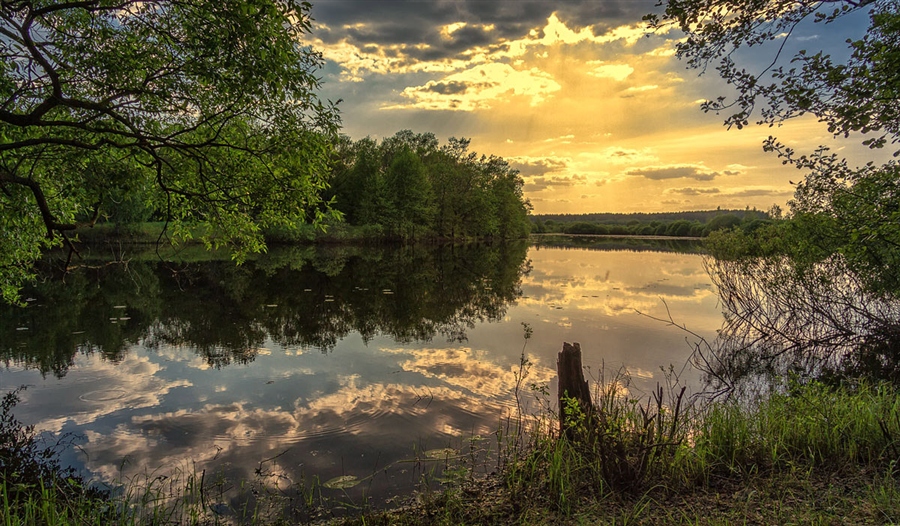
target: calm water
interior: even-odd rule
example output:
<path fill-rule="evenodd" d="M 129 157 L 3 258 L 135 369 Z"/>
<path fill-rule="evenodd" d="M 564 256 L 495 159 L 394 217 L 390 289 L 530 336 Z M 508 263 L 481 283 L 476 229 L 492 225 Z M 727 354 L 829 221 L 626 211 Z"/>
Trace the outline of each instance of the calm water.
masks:
<path fill-rule="evenodd" d="M 555 359 L 563 341 L 580 341 L 591 373 L 627 367 L 637 393 L 665 380 L 663 367 L 681 371 L 692 350 L 685 333 L 640 314 L 669 318 L 710 339 L 722 322 L 717 301 L 699 255 L 654 249 L 521 246 L 412 248 L 397 250 L 358 248 L 281 250 L 238 268 L 226 262 L 168 264 L 135 258 L 128 265 L 96 266 L 28 291 L 29 308 L 0 310 L 0 391 L 27 384 L 16 416 L 42 430 L 78 435 L 77 446 L 64 451 L 63 460 L 105 480 L 120 480 L 139 473 L 162 473 L 173 468 L 215 473 L 231 480 L 253 479 L 259 469 L 271 484 L 353 475 L 366 480 L 352 489 L 323 489 L 355 502 L 369 497 L 377 504 L 391 495 L 410 491 L 428 469 L 426 463 L 409 461 L 440 448 L 460 449 L 474 437 L 491 437 L 514 406 L 513 395 L 522 347 L 533 365 L 526 383 L 546 384 L 555 393 Z M 688 368 L 680 380 L 698 390 L 698 374 Z M 534 330 L 526 346 L 523 322 Z"/>

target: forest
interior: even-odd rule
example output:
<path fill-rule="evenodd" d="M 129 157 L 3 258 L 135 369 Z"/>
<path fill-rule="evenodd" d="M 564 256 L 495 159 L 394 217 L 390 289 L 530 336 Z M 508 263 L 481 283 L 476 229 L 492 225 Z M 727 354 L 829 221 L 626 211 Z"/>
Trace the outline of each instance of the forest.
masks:
<path fill-rule="evenodd" d="M 552 233 L 629 236 L 707 237 L 711 232 L 736 228 L 746 233 L 750 233 L 772 222 L 773 216 L 780 213 L 776 206 L 769 212 L 762 212 L 755 209 L 737 210 L 714 210 L 655 213 L 599 213 L 577 214 L 542 214 L 532 216 L 532 233 Z"/>
<path fill-rule="evenodd" d="M 372 227 L 370 235 L 400 238 L 433 237 L 455 240 L 470 238 L 522 238 L 528 234 L 530 205 L 523 195 L 523 181 L 506 160 L 493 155 L 479 155 L 469 151 L 470 139 L 451 138 L 442 146 L 433 134 L 404 130 L 379 142 L 368 137 L 355 141 L 345 136 L 341 137 L 336 149 L 337 159 L 326 196 L 348 224 Z"/>

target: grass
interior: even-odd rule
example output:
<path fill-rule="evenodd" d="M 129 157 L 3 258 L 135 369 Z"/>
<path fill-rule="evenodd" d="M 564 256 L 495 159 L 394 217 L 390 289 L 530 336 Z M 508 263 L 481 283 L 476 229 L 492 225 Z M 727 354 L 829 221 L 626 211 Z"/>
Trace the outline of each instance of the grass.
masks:
<path fill-rule="evenodd" d="M 620 375 L 599 383 L 594 395 L 595 408 L 576 408 L 564 403 L 564 430 L 560 430 L 559 415 L 547 406 L 535 416 L 516 415 L 495 434 L 499 450 L 493 475 L 475 478 L 476 455 L 458 455 L 443 473 L 444 491 L 420 490 L 407 506 L 387 511 L 366 510 L 337 522 L 344 525 L 495 524 L 887 524 L 900 522 L 900 393 L 892 385 L 862 383 L 837 387 L 816 383 L 794 384 L 787 390 L 753 402 L 730 400 L 688 403 L 680 390 L 660 388 L 644 397 L 630 396 L 627 377 Z M 226 482 L 185 470 L 183 477 L 148 477 L 131 483 L 125 493 L 88 492 L 84 481 L 53 466 L 52 457 L 27 441 L 28 428 L 16 435 L 7 410 L 4 440 L 17 439 L 21 448 L 52 468 L 36 468 L 37 478 L 26 480 L 6 469 L 0 479 L 0 526 L 32 524 L 62 525 L 75 524 L 297 524 L 317 514 L 298 515 L 284 510 L 322 511 L 326 505 L 318 480 L 298 482 L 299 496 L 288 503 L 285 494 L 264 484 L 253 486 L 256 498 L 248 500 L 244 509 L 221 514 L 221 496 Z M 546 403 L 546 390 L 535 386 L 535 393 Z"/>
<path fill-rule="evenodd" d="M 501 437 L 501 465 L 495 476 L 483 481 L 456 486 L 410 508 L 364 515 L 343 521 L 348 525 L 377 524 L 800 524 L 888 524 L 900 521 L 900 392 L 887 384 L 832 387 L 818 383 L 794 384 L 788 392 L 774 394 L 753 403 L 734 400 L 687 404 L 678 390 L 660 390 L 638 401 L 626 394 L 627 379 L 620 376 L 600 385 L 595 395 L 595 412 L 572 412 L 565 422 L 577 431 L 573 436 L 559 430 L 558 415 L 546 412 L 527 423 L 527 439 L 521 447 L 509 437 Z"/>

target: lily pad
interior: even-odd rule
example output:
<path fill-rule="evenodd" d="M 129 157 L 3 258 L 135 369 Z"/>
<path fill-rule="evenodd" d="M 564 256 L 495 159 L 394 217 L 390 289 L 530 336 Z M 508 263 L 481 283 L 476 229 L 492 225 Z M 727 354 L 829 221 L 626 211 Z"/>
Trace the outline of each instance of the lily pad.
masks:
<path fill-rule="evenodd" d="M 442 448 L 436 449 L 428 450 L 424 452 L 425 457 L 429 459 L 441 460 L 453 457 L 457 455 L 457 450 L 450 448 Z"/>
<path fill-rule="evenodd" d="M 350 475 L 345 475 L 330 479 L 323 484 L 324 487 L 331 489 L 348 489 L 358 485 L 361 481 L 356 476 Z"/>

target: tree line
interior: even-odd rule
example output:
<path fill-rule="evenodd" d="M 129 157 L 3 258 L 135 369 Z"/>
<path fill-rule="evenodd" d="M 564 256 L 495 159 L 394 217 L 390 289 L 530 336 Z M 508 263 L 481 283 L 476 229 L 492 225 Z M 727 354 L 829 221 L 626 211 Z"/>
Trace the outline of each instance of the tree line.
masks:
<path fill-rule="evenodd" d="M 340 211 L 345 221 L 352 225 L 372 227 L 371 234 L 396 238 L 434 237 L 448 239 L 483 238 L 511 239 L 525 237 L 529 231 L 528 213 L 532 207 L 523 194 L 524 182 L 517 172 L 502 157 L 482 155 L 469 151 L 470 139 L 452 137 L 442 146 L 433 133 L 416 133 L 404 130 L 379 142 L 369 137 L 355 141 L 342 136 L 336 147 L 337 160 L 334 166 L 327 195 L 334 209 Z"/>
<path fill-rule="evenodd" d="M 738 229 L 746 233 L 750 233 L 772 222 L 771 213 L 748 209 L 744 210 L 721 210 L 685 212 L 618 214 L 608 213 L 580 214 L 550 214 L 533 216 L 532 232 L 537 233 L 562 233 L 566 234 L 667 236 L 674 237 L 706 237 L 712 232 L 723 230 Z"/>

